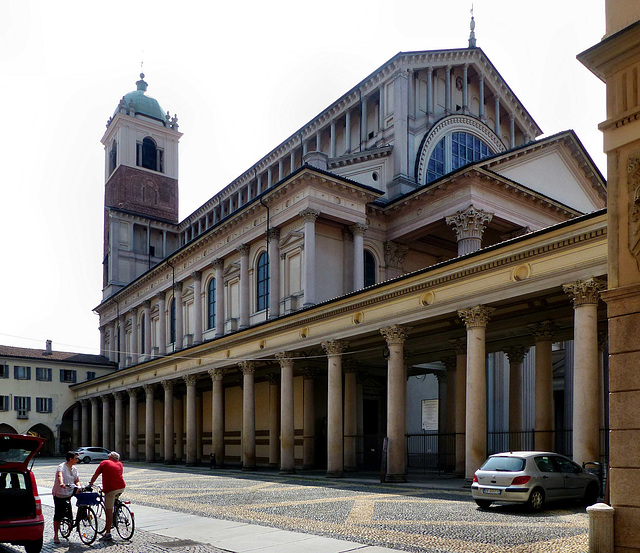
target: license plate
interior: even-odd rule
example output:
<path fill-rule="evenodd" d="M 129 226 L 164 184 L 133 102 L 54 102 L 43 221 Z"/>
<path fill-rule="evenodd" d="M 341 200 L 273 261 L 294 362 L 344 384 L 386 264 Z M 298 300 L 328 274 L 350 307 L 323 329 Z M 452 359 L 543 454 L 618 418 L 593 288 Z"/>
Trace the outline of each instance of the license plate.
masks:
<path fill-rule="evenodd" d="M 486 494 L 499 495 L 501 494 L 501 490 L 497 489 L 483 489 L 483 493 Z"/>

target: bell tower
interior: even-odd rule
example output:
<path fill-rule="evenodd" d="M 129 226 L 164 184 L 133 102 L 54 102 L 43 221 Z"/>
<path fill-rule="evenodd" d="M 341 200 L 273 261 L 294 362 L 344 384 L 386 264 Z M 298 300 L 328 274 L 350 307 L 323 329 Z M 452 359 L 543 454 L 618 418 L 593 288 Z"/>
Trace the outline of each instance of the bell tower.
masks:
<path fill-rule="evenodd" d="M 177 117 L 164 112 L 157 100 L 146 95 L 147 85 L 142 72 L 134 90 L 122 97 L 113 115 L 108 119 L 106 131 L 101 139 L 105 152 L 105 191 L 103 297 L 108 297 L 139 276 L 175 249 L 176 226 L 178 222 L 178 144 L 182 134 L 178 130 Z"/>

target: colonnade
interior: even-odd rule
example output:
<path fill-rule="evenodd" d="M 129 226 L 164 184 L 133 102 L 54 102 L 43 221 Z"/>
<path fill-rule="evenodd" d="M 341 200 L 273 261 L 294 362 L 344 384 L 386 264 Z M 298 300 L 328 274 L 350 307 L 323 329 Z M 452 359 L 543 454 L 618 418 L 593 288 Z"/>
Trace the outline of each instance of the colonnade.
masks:
<path fill-rule="evenodd" d="M 138 400 L 142 389 L 145 397 L 144 460 L 155 461 L 158 453 L 168 464 L 183 459 L 183 439 L 186 432 L 186 464 L 196 464 L 201 457 L 201 409 L 198 405 L 198 385 L 207 373 L 211 379 L 211 452 L 220 464 L 225 460 L 225 414 L 223 378 L 238 369 L 242 375 L 242 413 L 241 460 L 244 470 L 256 468 L 255 361 L 243 361 L 234 366 L 208 369 L 161 382 L 164 392 L 162 397 L 164 427 L 156 430 L 154 414 L 157 384 L 149 382 L 125 389 L 129 397 L 129 458 L 136 461 L 139 455 Z M 456 434 L 456 471 L 470 478 L 486 457 L 487 417 L 486 356 L 486 331 L 496 311 L 492 306 L 479 305 L 456 312 L 466 328 L 466 337 L 451 341 L 455 356 L 447 364 L 447 382 L 453 387 L 447 394 L 447 411 L 443 426 Z M 578 463 L 599 459 L 600 402 L 594 399 L 601 395 L 598 351 L 597 306 L 604 284 L 597 279 L 586 279 L 562 286 L 574 307 L 574 369 L 573 458 Z M 326 355 L 327 409 L 327 477 L 339 477 L 356 467 L 356 377 L 353 362 L 344 358 L 350 348 L 346 340 L 330 340 L 320 344 Z M 535 450 L 553 450 L 553 373 L 551 349 L 557 327 L 551 320 L 528 325 L 532 342 L 505 347 L 510 366 L 509 419 L 511 433 L 522 431 L 522 362 L 528 350 L 535 347 Z M 401 324 L 379 329 L 386 345 L 387 372 L 386 435 L 388 441 L 386 481 L 403 481 L 406 476 L 406 412 L 407 368 L 405 362 L 405 343 L 411 335 L 411 328 Z M 300 360 L 296 352 L 284 351 L 274 356 L 279 369 L 269 376 L 269 433 L 269 465 L 280 467 L 281 473 L 291 473 L 296 469 L 294 415 L 294 372 Z M 120 390 L 104 395 L 81 400 L 82 417 L 74 415 L 74 436 L 82 436 L 82 442 L 125 450 L 125 392 Z M 303 467 L 314 466 L 315 457 L 314 382 L 320 377 L 318 371 L 298 368 L 303 374 Z M 164 451 L 157 452 L 155 442 L 156 431 L 163 432 Z M 178 398 L 173 394 L 177 384 L 186 391 Z M 79 430 L 76 426 L 80 420 L 92 422 Z M 99 432 L 100 403 L 102 407 L 102 436 Z"/>

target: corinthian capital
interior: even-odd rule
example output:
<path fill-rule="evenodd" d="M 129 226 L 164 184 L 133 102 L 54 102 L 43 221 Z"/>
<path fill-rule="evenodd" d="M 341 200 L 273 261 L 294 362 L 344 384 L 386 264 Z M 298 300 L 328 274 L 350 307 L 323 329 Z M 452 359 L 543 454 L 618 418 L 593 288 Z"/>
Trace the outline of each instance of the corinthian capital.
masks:
<path fill-rule="evenodd" d="M 397 344 L 403 344 L 407 337 L 410 328 L 400 325 L 392 325 L 392 326 L 381 328 L 380 332 L 384 337 L 388 345 Z"/>
<path fill-rule="evenodd" d="M 294 359 L 296 356 L 293 352 L 280 352 L 275 354 L 276 359 L 278 359 L 281 367 L 292 367 L 294 363 Z"/>
<path fill-rule="evenodd" d="M 531 333 L 535 337 L 536 341 L 549 341 L 553 339 L 557 330 L 557 325 L 551 321 L 549 320 L 527 325 Z"/>
<path fill-rule="evenodd" d="M 255 372 L 255 363 L 252 361 L 243 361 L 238 363 L 238 365 L 244 375 L 253 375 Z"/>
<path fill-rule="evenodd" d="M 346 342 L 339 340 L 330 340 L 332 341 L 323 342 L 321 345 L 325 351 L 328 356 L 333 356 L 342 354 L 346 349 L 348 344 Z"/>
<path fill-rule="evenodd" d="M 606 284 L 603 280 L 594 278 L 583 280 L 579 280 L 573 283 L 565 284 L 563 286 L 564 292 L 569 295 L 569 296 L 575 308 L 586 304 L 597 304 L 599 300 L 601 291 L 605 289 Z"/>
<path fill-rule="evenodd" d="M 458 310 L 458 314 L 465 324 L 467 330 L 474 328 L 486 327 L 491 315 L 495 310 L 495 308 L 479 305 L 472 308 Z"/>
<path fill-rule="evenodd" d="M 320 214 L 321 213 L 317 211 L 310 208 L 306 208 L 299 213 L 300 216 L 305 223 L 310 222 L 310 223 L 314 223 Z"/>
<path fill-rule="evenodd" d="M 457 240 L 461 240 L 467 238 L 481 238 L 483 234 L 486 224 L 492 220 L 493 214 L 474 208 L 472 205 L 465 210 L 459 210 L 454 215 L 446 216 L 446 223 L 454 228 Z"/>
<path fill-rule="evenodd" d="M 361 223 L 352 224 L 349 228 L 351 232 L 354 236 L 361 235 L 359 236 L 364 236 L 365 233 L 368 227 L 366 224 Z"/>
<path fill-rule="evenodd" d="M 519 363 L 523 362 L 525 355 L 529 352 L 529 347 L 520 345 L 515 345 L 504 349 L 504 352 L 507 356 L 511 364 L 512 363 Z"/>

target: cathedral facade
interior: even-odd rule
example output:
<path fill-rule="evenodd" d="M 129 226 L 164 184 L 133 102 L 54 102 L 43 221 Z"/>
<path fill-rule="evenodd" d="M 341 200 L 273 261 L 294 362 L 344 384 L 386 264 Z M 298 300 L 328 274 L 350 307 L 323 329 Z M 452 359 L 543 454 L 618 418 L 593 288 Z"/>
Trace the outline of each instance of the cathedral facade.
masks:
<path fill-rule="evenodd" d="M 505 448 L 555 449 L 561 432 L 570 431 L 570 452 L 577 462 L 600 460 L 603 449 L 606 329 L 606 311 L 599 297 L 607 282 L 606 184 L 576 135 L 570 130 L 542 138 L 540 128 L 472 37 L 468 48 L 399 53 L 343 95 L 182 221 L 178 216 L 178 120 L 147 95 L 144 75 L 117 106 L 102 139 L 105 150 L 103 301 L 95 308 L 100 317 L 101 353 L 119 366 L 116 372 L 73 386 L 82 443 L 114 448 L 133 460 L 197 463 L 214 458 L 217 464 L 278 467 L 284 473 L 303 468 L 323 468 L 333 478 L 368 464 L 367 453 L 374 450 L 373 464 L 384 463 L 387 481 L 405 480 L 410 450 L 407 439 L 407 401 L 419 375 L 436 374 L 440 383 L 437 434 L 449 437 L 450 469 L 469 478 L 487 456 L 490 429 L 505 428 Z M 557 401 L 560 359 L 565 400 Z"/>

